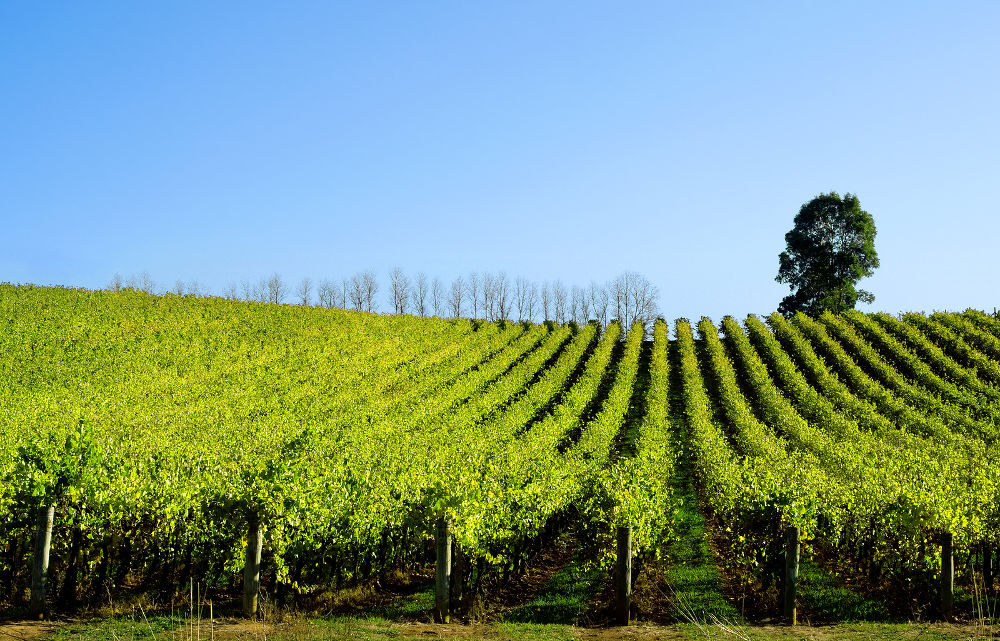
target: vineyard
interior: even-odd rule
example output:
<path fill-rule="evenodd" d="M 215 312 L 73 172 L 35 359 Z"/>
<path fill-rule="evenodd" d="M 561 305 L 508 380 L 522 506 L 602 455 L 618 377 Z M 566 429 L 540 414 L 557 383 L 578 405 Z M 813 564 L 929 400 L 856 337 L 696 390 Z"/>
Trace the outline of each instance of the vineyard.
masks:
<path fill-rule="evenodd" d="M 574 561 L 607 575 L 609 615 L 627 622 L 642 590 L 665 591 L 649 569 L 671 567 L 685 509 L 701 515 L 727 597 L 749 616 L 795 616 L 798 559 L 905 618 L 916 611 L 961 617 L 995 589 L 1000 535 L 1000 320 L 982 312 L 889 315 L 861 314 L 679 321 L 632 327 L 427 318 L 180 296 L 3 285 L 0 295 L 0 608 L 29 607 L 34 614 L 143 593 L 168 602 L 195 580 L 254 614 L 258 593 L 284 605 L 349 585 L 380 585 L 390 573 L 423 568 L 434 574 L 437 618 L 469 617 L 555 546 L 573 539 Z"/>

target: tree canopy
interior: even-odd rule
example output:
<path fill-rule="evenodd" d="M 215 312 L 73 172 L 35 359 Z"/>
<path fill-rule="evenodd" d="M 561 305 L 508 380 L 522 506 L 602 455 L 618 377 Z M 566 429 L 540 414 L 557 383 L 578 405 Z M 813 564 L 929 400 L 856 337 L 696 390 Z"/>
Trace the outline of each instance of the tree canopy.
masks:
<path fill-rule="evenodd" d="M 777 311 L 787 316 L 799 311 L 815 316 L 826 310 L 837 312 L 853 309 L 858 301 L 873 303 L 875 297 L 870 292 L 856 288 L 857 281 L 872 274 L 880 264 L 874 246 L 876 231 L 873 217 L 861 208 L 858 198 L 848 192 L 842 199 L 835 191 L 818 196 L 802 206 L 794 221 L 794 226 L 785 236 L 787 247 L 779 256 L 779 271 L 775 281 L 789 285 L 792 292 L 781 301 Z"/>

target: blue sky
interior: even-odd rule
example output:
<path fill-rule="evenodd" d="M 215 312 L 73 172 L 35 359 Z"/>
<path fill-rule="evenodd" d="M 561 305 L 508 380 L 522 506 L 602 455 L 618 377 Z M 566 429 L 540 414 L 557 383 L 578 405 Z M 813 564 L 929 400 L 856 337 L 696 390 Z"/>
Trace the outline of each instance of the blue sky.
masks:
<path fill-rule="evenodd" d="M 669 2 L 346 2 L 0 3 L 0 230 L 0 281 L 103 288 L 116 271 L 126 277 L 146 270 L 161 287 L 196 279 L 208 291 L 278 272 L 286 281 L 338 279 L 368 268 L 379 274 L 388 311 L 388 271 L 394 266 L 448 280 L 475 270 L 583 285 L 632 269 L 660 287 L 660 307 L 667 318 L 772 312 L 788 288 L 773 281 L 786 234 L 800 206 L 823 191 L 854 192 L 876 221 L 881 268 L 861 285 L 875 294 L 874 311 L 992 308 L 999 303 L 995 249 L 1000 232 L 996 192 L 1000 167 L 1000 3 L 842 2 L 673 3 Z"/>

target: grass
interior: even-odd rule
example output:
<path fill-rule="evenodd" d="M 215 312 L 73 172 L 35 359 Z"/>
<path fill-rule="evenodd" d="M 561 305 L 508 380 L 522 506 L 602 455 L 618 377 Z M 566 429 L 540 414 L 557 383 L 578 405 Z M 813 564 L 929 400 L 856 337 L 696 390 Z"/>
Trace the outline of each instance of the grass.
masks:
<path fill-rule="evenodd" d="M 826 641 L 895 640 L 906 641 L 952 641 L 960 639 L 974 639 L 965 628 L 943 625 L 872 623 L 857 623 L 832 626 L 812 627 L 807 626 L 787 627 L 770 627 L 750 628 L 750 639 L 765 641 L 777 641 L 811 639 Z"/>
<path fill-rule="evenodd" d="M 419 589 L 411 594 L 401 596 L 384 606 L 378 607 L 372 610 L 372 615 L 381 619 L 398 620 L 415 620 L 426 619 L 432 616 L 435 602 L 434 582 L 432 581 L 421 585 Z"/>
<path fill-rule="evenodd" d="M 637 605 L 646 609 L 642 614 L 654 614 L 658 622 L 689 623 L 699 625 L 707 621 L 742 621 L 742 616 L 725 596 L 722 579 L 715 556 L 710 548 L 705 519 L 699 508 L 689 456 L 678 455 L 671 483 L 673 496 L 680 501 L 675 518 L 675 534 L 667 544 L 663 561 L 653 564 L 650 571 L 641 576 L 636 586 Z M 671 346 L 671 367 L 669 424 L 673 442 L 680 455 L 688 438 L 681 395 L 676 346 Z M 663 601 L 666 601 L 669 612 L 664 612 Z"/>
<path fill-rule="evenodd" d="M 606 578 L 606 572 L 595 565 L 583 563 L 580 558 L 574 557 L 572 561 L 560 569 L 529 602 L 504 614 L 501 621 L 507 624 L 515 623 L 530 624 L 553 624 L 572 625 L 579 621 L 585 609 Z"/>
<path fill-rule="evenodd" d="M 458 624 L 444 625 L 391 621 L 377 617 L 351 617 L 346 616 L 317 620 L 302 619 L 268 626 L 238 620 L 228 620 L 217 625 L 215 638 L 221 641 L 332 641 L 336 640 L 381 641 L 407 641 L 432 638 L 446 639 L 450 641 L 608 641 L 623 639 L 650 641 L 697 640 L 704 639 L 760 641 L 864 641 L 876 640 L 929 641 L 980 640 L 995 639 L 996 631 L 979 629 L 970 625 L 879 623 L 861 623 L 824 626 L 740 626 L 735 628 L 688 623 L 663 626 L 647 626 L 582 628 L 559 624 L 503 622 L 467 625 Z M 193 638 L 187 622 L 179 618 L 166 616 L 150 617 L 148 621 L 138 617 L 113 617 L 62 624 L 56 631 L 34 635 L 7 634 L 0 623 L 0 638 L 26 638 L 48 641 L 71 639 L 82 641 L 132 641 L 138 639 L 159 639 L 163 641 L 186 641 Z M 200 639 L 211 641 L 208 628 L 201 630 Z"/>
<path fill-rule="evenodd" d="M 693 617 L 700 621 L 713 617 L 729 621 L 741 619 L 740 613 L 730 604 L 723 593 L 721 576 L 707 540 L 704 518 L 697 508 L 696 497 L 689 470 L 685 464 L 678 467 L 677 478 L 674 484 L 676 496 L 682 500 L 676 519 L 676 537 L 669 543 L 667 551 L 667 566 L 662 577 L 668 588 L 667 597 L 673 608 L 671 615 L 676 622 L 690 622 Z"/>
<path fill-rule="evenodd" d="M 870 599 L 847 587 L 834 576 L 806 558 L 801 558 L 799 568 L 799 600 L 800 606 L 806 616 L 818 621 L 831 622 L 888 622 L 892 617 L 884 605 Z"/>
<path fill-rule="evenodd" d="M 82 641 L 114 640 L 157 639 L 170 639 L 175 631 L 186 626 L 186 622 L 182 617 L 166 615 L 151 615 L 147 617 L 140 612 L 136 612 L 130 615 L 123 615 L 72 622 L 57 628 L 51 638 L 56 639 L 72 639 Z"/>
<path fill-rule="evenodd" d="M 464 641 L 568 641 L 576 639 L 569 626 L 548 624 L 510 623 L 470 626 L 455 625 L 445 626 L 414 626 L 377 619 L 362 620 L 334 619 L 317 623 L 310 636 L 268 637 L 277 641 L 300 641 L 352 639 L 363 641 L 382 641 L 388 639 L 403 641 L 441 637 Z"/>

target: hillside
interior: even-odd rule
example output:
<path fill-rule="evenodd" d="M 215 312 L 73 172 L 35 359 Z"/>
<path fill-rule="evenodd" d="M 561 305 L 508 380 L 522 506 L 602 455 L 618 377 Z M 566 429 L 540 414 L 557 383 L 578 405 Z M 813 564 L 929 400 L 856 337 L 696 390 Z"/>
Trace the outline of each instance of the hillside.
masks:
<path fill-rule="evenodd" d="M 50 606 L 62 607 L 125 592 L 175 593 L 191 576 L 224 594 L 237 595 L 248 543 L 260 527 L 263 542 L 262 590 L 283 599 L 315 598 L 324 588 L 384 583 L 391 572 L 433 564 L 435 529 L 446 522 L 456 543 L 454 582 L 476 587 L 454 595 L 453 612 L 465 616 L 509 589 L 548 557 L 611 577 L 616 527 L 631 526 L 638 615 L 655 618 L 665 575 L 688 563 L 718 568 L 713 589 L 751 605 L 751 616 L 775 615 L 787 530 L 797 527 L 804 556 L 824 580 L 905 618 L 907 608 L 937 608 L 941 546 L 946 534 L 954 544 L 959 592 L 994 586 L 1000 471 L 1000 320 L 982 313 L 823 316 L 689 322 L 657 323 L 649 337 L 642 327 L 571 327 L 393 316 L 205 298 L 1 285 L 0 293 L 0 604 L 24 603 L 31 581 L 32 542 L 39 512 L 54 505 Z M 685 562 L 684 547 L 714 550 Z M 590 603 L 609 600 L 600 579 Z M 692 536 L 691 518 L 708 530 Z"/>

